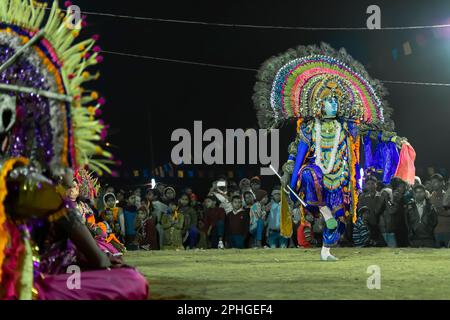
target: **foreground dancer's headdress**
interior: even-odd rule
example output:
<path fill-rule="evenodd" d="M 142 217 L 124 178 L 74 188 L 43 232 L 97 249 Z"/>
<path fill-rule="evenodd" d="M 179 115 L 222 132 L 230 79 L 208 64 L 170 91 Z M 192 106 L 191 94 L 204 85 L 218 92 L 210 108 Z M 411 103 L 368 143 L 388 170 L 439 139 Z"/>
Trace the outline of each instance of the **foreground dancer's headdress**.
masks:
<path fill-rule="evenodd" d="M 324 42 L 319 46 L 299 46 L 267 60 L 259 70 L 253 98 L 255 105 L 260 126 L 264 128 L 276 127 L 289 119 L 298 119 L 307 120 L 311 118 L 332 116 L 357 122 L 367 129 L 382 129 L 392 131 L 394 126 L 390 118 L 391 111 L 383 97 L 388 93 L 379 81 L 370 77 L 363 66 L 349 55 L 343 48 L 336 51 Z M 339 106 L 337 110 L 329 110 L 327 104 L 334 102 Z"/>
<path fill-rule="evenodd" d="M 99 74 L 91 74 L 87 69 L 101 61 L 102 57 L 98 55 L 99 47 L 95 46 L 96 37 L 76 42 L 82 22 L 81 18 L 75 29 L 69 28 L 67 22 L 73 19 L 72 15 L 59 9 L 57 1 L 53 2 L 51 10 L 47 10 L 47 4 L 29 0 L 0 0 L 0 135 L 3 154 L 10 157 L 24 156 L 48 169 L 55 174 L 60 174 L 64 168 L 74 168 L 86 166 L 100 174 L 104 171 L 109 172 L 107 164 L 112 163 L 110 153 L 103 150 L 99 143 L 105 129 L 103 123 L 95 118 L 105 100 L 99 97 L 97 92 L 83 89 L 84 83 L 98 78 Z"/>

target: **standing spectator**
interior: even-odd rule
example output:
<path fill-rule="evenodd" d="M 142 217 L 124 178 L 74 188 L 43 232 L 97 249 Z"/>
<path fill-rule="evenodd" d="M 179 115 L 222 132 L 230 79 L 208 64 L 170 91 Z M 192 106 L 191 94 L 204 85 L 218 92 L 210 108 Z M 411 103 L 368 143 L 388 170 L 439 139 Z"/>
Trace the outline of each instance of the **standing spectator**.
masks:
<path fill-rule="evenodd" d="M 379 222 L 380 231 L 382 235 L 387 246 L 392 248 L 397 247 L 396 234 L 398 218 L 397 219 L 396 213 L 399 211 L 396 205 L 394 205 L 393 192 L 391 188 L 387 187 L 381 190 L 381 195 L 383 200 L 383 204 Z"/>
<path fill-rule="evenodd" d="M 368 211 L 368 218 L 368 226 L 370 229 L 370 239 L 377 243 L 385 242 L 383 241 L 380 229 L 379 224 L 380 215 L 383 204 L 383 198 L 381 197 L 381 193 L 377 191 L 377 186 L 378 182 L 376 177 L 372 175 L 368 175 L 366 178 L 363 193 L 359 196 L 358 203 L 358 210 L 363 207 L 366 207 Z"/>
<path fill-rule="evenodd" d="M 426 198 L 426 191 L 424 186 L 416 184 L 414 187 L 414 202 L 407 205 L 407 218 L 409 233 L 409 240 L 412 247 L 434 247 L 435 243 L 434 234 L 434 228 L 436 227 L 438 218 L 437 213 Z"/>
<path fill-rule="evenodd" d="M 184 230 L 183 228 L 184 239 L 183 243 L 185 244 L 186 248 L 193 249 L 196 247 L 198 235 L 199 233 L 197 227 L 198 221 L 197 212 L 191 207 L 190 202 L 189 196 L 187 194 L 183 194 L 179 200 L 179 212 L 183 215 L 184 219 Z"/>
<path fill-rule="evenodd" d="M 259 189 L 256 193 L 256 201 L 253 205 L 250 210 L 250 228 L 249 230 L 252 236 L 253 242 L 253 248 L 262 248 L 262 239 L 263 235 L 266 212 L 265 207 L 268 201 L 268 197 L 266 191 Z"/>
<path fill-rule="evenodd" d="M 223 240 L 224 232 L 225 216 L 225 212 L 223 208 L 217 207 L 217 199 L 211 195 L 206 198 L 204 202 L 205 210 L 205 227 L 207 231 L 207 236 L 209 239 L 209 244 L 211 248 L 216 248 L 223 249 L 224 247 Z"/>
<path fill-rule="evenodd" d="M 272 199 L 273 199 L 268 216 L 267 221 L 267 237 L 270 248 L 286 248 L 287 246 L 288 239 L 280 234 L 280 224 L 281 204 L 280 199 L 281 201 L 281 192 L 278 188 L 272 191 Z"/>
<path fill-rule="evenodd" d="M 184 217 L 182 213 L 180 213 L 176 204 L 175 201 L 171 201 L 168 206 L 169 208 L 168 213 L 163 215 L 161 223 L 164 230 L 164 236 L 162 249 L 174 249 L 178 250 L 180 249 L 184 249 L 183 245 L 183 241 L 182 234 L 184 223 Z"/>
<path fill-rule="evenodd" d="M 244 249 L 245 240 L 247 236 L 249 228 L 249 211 L 242 208 L 242 200 L 240 196 L 236 195 L 232 197 L 232 202 L 233 210 L 226 217 L 227 223 L 229 230 L 229 244 L 231 248 Z"/>
<path fill-rule="evenodd" d="M 169 209 L 167 205 L 160 201 L 161 195 L 157 189 L 148 189 L 146 196 L 147 202 L 149 202 L 151 206 L 152 210 L 152 214 L 155 218 L 156 228 L 158 236 L 158 247 L 161 248 L 163 243 L 164 230 L 161 224 L 162 218 L 163 215 L 168 212 Z"/>
<path fill-rule="evenodd" d="M 399 178 L 395 177 L 391 179 L 391 184 L 393 192 L 393 205 L 391 208 L 395 217 L 396 221 L 396 228 L 395 232 L 397 245 L 399 247 L 409 247 L 408 230 L 406 222 L 406 210 L 405 212 L 406 204 L 410 201 L 409 197 L 409 193 L 407 189 L 407 184 Z"/>
<path fill-rule="evenodd" d="M 431 185 L 432 191 L 430 199 L 432 205 L 436 211 L 438 215 L 438 223 L 435 230 L 436 247 L 444 247 L 448 248 L 450 240 L 450 209 L 446 209 L 444 206 L 444 196 L 446 196 L 444 189 L 444 179 L 442 175 L 438 174 L 433 174 L 431 177 Z"/>
<path fill-rule="evenodd" d="M 250 185 L 253 192 L 256 196 L 256 191 L 261 189 L 261 178 L 260 180 L 259 176 L 255 176 L 250 179 Z"/>
<path fill-rule="evenodd" d="M 125 243 L 127 250 L 138 250 L 137 245 L 135 241 L 136 232 L 135 227 L 135 223 L 137 211 L 136 202 L 136 196 L 131 193 L 127 198 L 127 204 L 123 210 L 124 214 L 125 234 Z"/>
<path fill-rule="evenodd" d="M 250 191 L 254 194 L 251 188 L 251 184 L 249 179 L 247 178 L 243 178 L 239 183 L 239 188 L 242 194 L 243 194 L 248 191 Z"/>
<path fill-rule="evenodd" d="M 250 210 L 250 209 L 253 205 L 255 201 L 255 198 L 252 192 L 251 191 L 247 191 L 243 193 L 244 208 Z"/>
<path fill-rule="evenodd" d="M 224 209 L 224 210 L 226 214 L 230 213 L 233 209 L 231 203 L 227 194 L 228 192 L 226 179 L 219 179 L 213 183 L 213 186 L 211 190 L 210 189 L 210 194 L 214 195 L 216 197 L 220 204 L 219 206 Z"/>
<path fill-rule="evenodd" d="M 173 201 L 175 201 L 176 196 L 176 192 L 174 188 L 169 186 L 164 189 L 163 197 L 162 201 L 167 204 Z"/>

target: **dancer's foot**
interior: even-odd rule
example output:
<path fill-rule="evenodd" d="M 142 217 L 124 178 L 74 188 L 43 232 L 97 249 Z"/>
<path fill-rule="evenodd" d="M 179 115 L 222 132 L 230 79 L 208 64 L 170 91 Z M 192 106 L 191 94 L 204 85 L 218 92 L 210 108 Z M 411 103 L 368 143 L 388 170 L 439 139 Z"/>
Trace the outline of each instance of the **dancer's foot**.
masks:
<path fill-rule="evenodd" d="M 320 261 L 337 261 L 338 259 L 330 253 L 330 248 L 328 247 L 322 247 L 320 259 L 322 260 Z"/>
<path fill-rule="evenodd" d="M 321 258 L 320 256 L 321 261 L 335 261 L 339 260 L 338 258 L 330 254 L 329 255 L 325 255 L 325 256 L 321 254 Z"/>

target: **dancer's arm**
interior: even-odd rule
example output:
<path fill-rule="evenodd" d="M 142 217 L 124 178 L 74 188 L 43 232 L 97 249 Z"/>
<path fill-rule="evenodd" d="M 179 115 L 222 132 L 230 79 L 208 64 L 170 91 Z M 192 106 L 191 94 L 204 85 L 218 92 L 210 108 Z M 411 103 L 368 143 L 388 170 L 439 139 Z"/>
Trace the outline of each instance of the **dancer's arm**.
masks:
<path fill-rule="evenodd" d="M 88 267 L 95 268 L 106 268 L 111 266 L 111 263 L 107 255 L 101 251 L 85 224 L 81 220 L 74 210 L 69 210 L 66 215 L 59 219 L 56 223 L 66 231 L 70 240 L 72 241 L 79 251 L 86 259 L 88 263 Z"/>

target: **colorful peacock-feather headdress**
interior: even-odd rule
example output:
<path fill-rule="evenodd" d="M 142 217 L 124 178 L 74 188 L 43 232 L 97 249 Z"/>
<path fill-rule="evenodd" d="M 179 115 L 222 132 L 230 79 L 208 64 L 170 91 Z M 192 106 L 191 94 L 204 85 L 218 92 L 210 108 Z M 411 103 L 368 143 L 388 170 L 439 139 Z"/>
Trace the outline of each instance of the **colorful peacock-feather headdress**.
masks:
<path fill-rule="evenodd" d="M 57 0 L 53 2 L 51 9 L 47 9 L 47 4 L 31 0 L 0 0 L 0 111 L 10 110 L 12 124 L 10 129 L 0 125 L 0 137 L 7 136 L 9 144 L 4 151 L 5 155 L 11 157 L 24 156 L 39 163 L 54 172 L 68 168 L 86 167 L 100 174 L 104 171 L 109 172 L 107 165 L 112 163 L 110 153 L 102 149 L 101 142 L 105 127 L 101 120 L 96 118 L 104 101 L 97 92 L 84 89 L 83 86 L 87 81 L 98 79 L 99 73 L 91 74 L 87 69 L 101 61 L 100 50 L 96 44 L 97 36 L 81 41 L 76 41 L 83 23 L 81 19 L 77 23 L 75 28 L 71 28 L 67 21 L 74 21 L 74 15 L 59 8 Z"/>
<path fill-rule="evenodd" d="M 264 128 L 273 128 L 290 119 L 301 119 L 305 120 L 317 117 L 323 117 L 324 101 L 332 96 L 338 103 L 337 117 L 360 123 L 366 128 L 393 130 L 394 125 L 390 118 L 391 110 L 383 99 L 387 95 L 387 91 L 378 80 L 371 78 L 363 66 L 349 55 L 343 48 L 336 51 L 324 42 L 319 46 L 300 46 L 265 61 L 258 72 L 253 99 L 257 113 L 259 125 Z"/>

